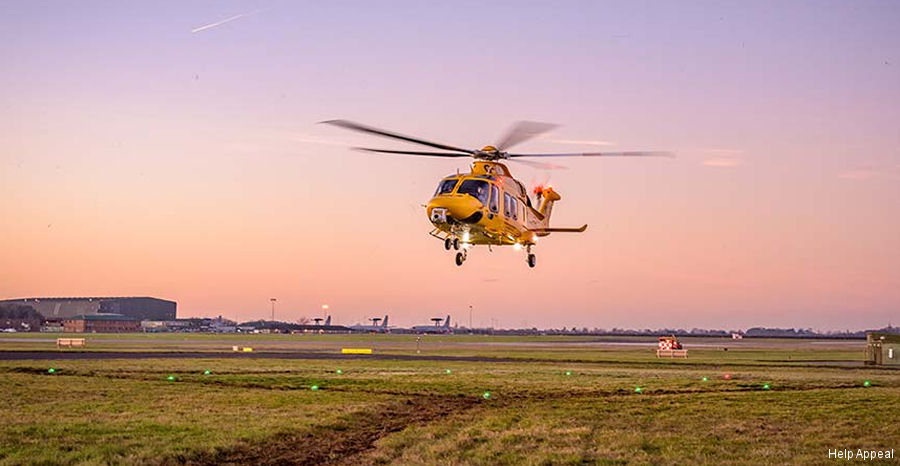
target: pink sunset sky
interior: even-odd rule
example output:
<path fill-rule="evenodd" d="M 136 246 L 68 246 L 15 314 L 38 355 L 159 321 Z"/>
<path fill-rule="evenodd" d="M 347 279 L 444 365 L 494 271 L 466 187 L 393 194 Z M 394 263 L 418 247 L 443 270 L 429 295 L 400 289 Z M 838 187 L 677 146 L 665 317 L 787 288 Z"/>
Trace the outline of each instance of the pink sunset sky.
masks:
<path fill-rule="evenodd" d="M 180 316 L 222 315 L 240 320 L 269 318 L 269 297 L 277 297 L 279 319 L 313 317 L 326 302 L 336 323 L 351 324 L 388 313 L 395 325 L 416 325 L 449 313 L 462 325 L 473 305 L 475 325 L 612 328 L 794 326 L 821 329 L 862 329 L 900 323 L 900 5 L 890 1 L 481 2 L 73 2 L 7 1 L 0 9 L 0 297 L 143 295 L 177 300 Z M 590 225 L 583 235 L 551 235 L 537 245 L 538 268 L 528 269 L 521 251 L 476 248 L 461 268 L 433 237 L 423 209 L 441 176 L 468 168 L 468 161 L 384 156 L 351 151 L 347 147 L 416 148 L 315 123 L 341 117 L 466 148 L 491 144 L 515 120 L 549 121 L 562 126 L 518 151 L 670 150 L 677 158 L 559 160 L 568 170 L 543 171 L 511 164 L 510 169 L 526 186 L 549 180 L 562 196 L 550 222 L 558 226 Z"/>

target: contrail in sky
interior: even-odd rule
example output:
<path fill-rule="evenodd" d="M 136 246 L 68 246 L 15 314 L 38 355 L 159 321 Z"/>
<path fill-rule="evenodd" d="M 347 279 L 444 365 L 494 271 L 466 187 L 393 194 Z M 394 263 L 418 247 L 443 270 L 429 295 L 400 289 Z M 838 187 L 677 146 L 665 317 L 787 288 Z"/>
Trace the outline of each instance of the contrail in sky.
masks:
<path fill-rule="evenodd" d="M 241 18 L 251 16 L 257 14 L 262 10 L 255 10 L 248 13 L 244 13 L 233 16 L 220 21 L 212 23 L 207 25 L 201 26 L 191 30 L 192 33 L 196 33 L 201 31 L 219 26 L 233 21 Z"/>

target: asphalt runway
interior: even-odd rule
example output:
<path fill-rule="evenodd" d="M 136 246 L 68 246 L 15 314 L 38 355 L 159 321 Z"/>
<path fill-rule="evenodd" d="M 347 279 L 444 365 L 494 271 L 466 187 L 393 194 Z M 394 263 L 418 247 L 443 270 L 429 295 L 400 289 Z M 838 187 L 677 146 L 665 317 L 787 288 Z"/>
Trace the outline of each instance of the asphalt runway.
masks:
<path fill-rule="evenodd" d="M 551 360 L 494 357 L 417 355 L 387 354 L 376 354 L 366 355 L 320 352 L 209 352 L 188 351 L 183 352 L 139 351 L 116 352 L 97 351 L 0 351 L 0 361 L 43 360 L 93 360 L 116 359 L 253 359 L 263 358 L 268 359 L 336 360 L 390 360 L 413 361 L 447 361 L 470 362 L 562 362 Z"/>

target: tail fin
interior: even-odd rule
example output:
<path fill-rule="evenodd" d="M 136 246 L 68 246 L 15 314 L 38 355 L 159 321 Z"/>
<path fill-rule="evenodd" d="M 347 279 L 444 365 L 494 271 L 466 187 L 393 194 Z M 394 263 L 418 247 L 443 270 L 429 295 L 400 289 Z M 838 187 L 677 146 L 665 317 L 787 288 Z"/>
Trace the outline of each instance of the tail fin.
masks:
<path fill-rule="evenodd" d="M 388 326 L 388 315 L 385 315 L 385 316 L 382 323 L 382 327 L 387 328 Z"/>
<path fill-rule="evenodd" d="M 448 328 L 450 327 L 450 315 L 447 315 L 443 327 Z"/>
<path fill-rule="evenodd" d="M 326 317 L 325 324 L 323 325 L 327 326 L 331 325 L 331 317 L 330 315 Z"/>
<path fill-rule="evenodd" d="M 553 203 L 561 199 L 560 195 L 554 191 L 552 187 L 548 187 L 544 188 L 541 188 L 536 192 L 539 202 L 538 212 L 542 215 L 545 220 L 549 220 L 552 211 Z"/>
<path fill-rule="evenodd" d="M 587 225 L 575 228 L 553 228 L 549 227 L 549 221 L 554 202 L 560 200 L 561 196 L 551 187 L 539 187 L 535 188 L 535 193 L 539 202 L 538 212 L 540 215 L 541 227 L 529 229 L 539 236 L 545 236 L 554 232 L 572 232 L 579 233 L 586 231 Z"/>

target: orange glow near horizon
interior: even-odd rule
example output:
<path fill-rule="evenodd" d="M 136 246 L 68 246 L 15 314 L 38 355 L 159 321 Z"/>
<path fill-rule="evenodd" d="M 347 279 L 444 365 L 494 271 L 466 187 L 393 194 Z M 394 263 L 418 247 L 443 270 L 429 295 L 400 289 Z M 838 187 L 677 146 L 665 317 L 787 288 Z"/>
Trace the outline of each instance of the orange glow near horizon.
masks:
<path fill-rule="evenodd" d="M 900 300 L 900 74 L 898 9 L 889 3 L 869 8 L 797 6 L 775 22 L 767 9 L 745 4 L 723 24 L 708 19 L 710 7 L 658 5 L 656 14 L 611 13 L 591 4 L 557 15 L 560 24 L 545 25 L 548 5 L 521 10 L 500 38 L 460 33 L 471 18 L 463 10 L 415 10 L 417 30 L 390 26 L 400 19 L 367 5 L 352 12 L 327 4 L 306 12 L 290 3 L 193 34 L 191 29 L 226 16 L 227 4 L 112 7 L 98 16 L 75 5 L 21 5 L 0 20 L 9 66 L 0 76 L 0 215 L 6 220 L 0 239 L 0 297 L 142 295 L 177 300 L 180 316 L 224 316 L 240 320 L 269 318 L 272 295 L 278 297 L 277 317 L 290 320 L 330 313 L 335 324 L 355 324 L 386 313 L 395 325 L 427 324 L 431 316 L 448 314 L 463 324 L 472 305 L 476 326 L 625 328 L 789 326 L 851 330 L 896 324 Z M 585 233 L 544 237 L 536 248 L 538 268 L 527 268 L 522 250 L 473 248 L 463 268 L 432 237 L 422 208 L 442 176 L 469 168 L 466 161 L 362 154 L 348 147 L 416 148 L 314 124 L 338 116 L 465 148 L 489 145 L 517 118 L 563 123 L 550 134 L 516 148 L 523 151 L 672 150 L 676 159 L 559 159 L 568 169 L 545 172 L 510 164 L 511 171 L 528 187 L 552 184 L 562 197 L 552 213 L 554 226 L 590 225 Z M 670 13 L 691 26 L 678 33 L 665 26 Z M 512 19 L 501 5 L 488 5 L 485 12 Z M 864 31 L 850 38 L 834 31 Z"/>

